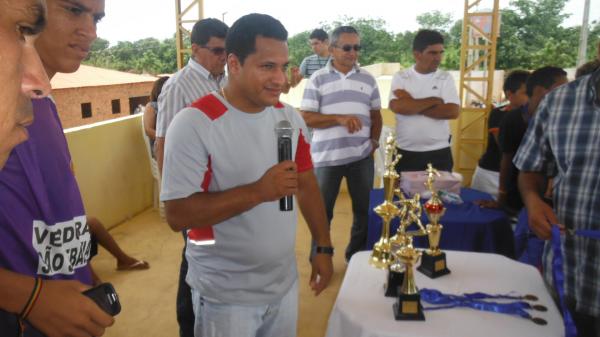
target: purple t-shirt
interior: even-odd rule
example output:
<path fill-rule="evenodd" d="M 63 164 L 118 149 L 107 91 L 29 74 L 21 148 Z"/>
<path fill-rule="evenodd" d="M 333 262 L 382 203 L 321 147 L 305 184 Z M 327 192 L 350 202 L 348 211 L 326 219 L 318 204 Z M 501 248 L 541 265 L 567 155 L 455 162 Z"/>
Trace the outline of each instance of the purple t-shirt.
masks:
<path fill-rule="evenodd" d="M 35 122 L 28 129 L 30 139 L 13 150 L 5 166 L 0 172 L 0 267 L 19 273 L 31 276 L 39 275 L 46 279 L 75 279 L 87 284 L 92 283 L 88 262 L 90 253 L 90 234 L 87 226 L 84 208 L 79 189 L 71 169 L 71 158 L 55 105 L 48 97 L 40 100 L 33 100 Z"/>

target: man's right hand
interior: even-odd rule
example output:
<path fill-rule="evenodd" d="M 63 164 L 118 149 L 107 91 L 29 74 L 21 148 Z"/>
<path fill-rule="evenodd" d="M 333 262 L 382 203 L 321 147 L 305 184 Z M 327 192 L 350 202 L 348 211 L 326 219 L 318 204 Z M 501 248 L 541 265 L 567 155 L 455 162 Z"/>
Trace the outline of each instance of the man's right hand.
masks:
<path fill-rule="evenodd" d="M 69 281 L 49 280 L 44 282 L 42 289 L 38 299 L 29 315 L 28 319 L 31 324 L 49 337 L 60 337 L 67 336 L 71 337 L 88 336 L 102 336 L 106 328 L 114 324 L 114 318 L 104 312 L 99 306 L 90 299 L 81 293 L 89 288 L 89 287 L 77 281 Z"/>
<path fill-rule="evenodd" d="M 362 124 L 361 120 L 357 116 L 351 115 L 338 115 L 337 120 L 339 125 L 342 126 L 346 127 L 349 133 L 351 134 L 360 131 L 362 128 Z"/>
<path fill-rule="evenodd" d="M 296 194 L 298 189 L 298 179 L 297 166 L 295 162 L 288 160 L 277 164 L 267 170 L 261 178 L 256 183 L 257 191 L 262 202 L 274 201 L 290 195 Z"/>
<path fill-rule="evenodd" d="M 529 226 L 536 236 L 543 240 L 547 240 L 551 238 L 552 224 L 558 224 L 558 220 L 552 208 L 541 199 L 539 198 L 534 201 L 533 199 L 527 206 Z M 565 228 L 561 225 L 559 225 L 562 231 Z"/>

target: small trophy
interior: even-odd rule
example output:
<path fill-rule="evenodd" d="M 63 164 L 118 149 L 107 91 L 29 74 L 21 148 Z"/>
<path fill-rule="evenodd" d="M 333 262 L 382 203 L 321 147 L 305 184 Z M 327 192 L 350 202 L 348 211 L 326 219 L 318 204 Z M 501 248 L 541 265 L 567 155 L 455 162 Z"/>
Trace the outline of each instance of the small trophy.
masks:
<path fill-rule="evenodd" d="M 391 253 L 390 238 L 390 221 L 397 216 L 399 209 L 393 202 L 394 190 L 399 177 L 398 173 L 395 170 L 396 163 L 400 160 L 401 156 L 397 154 L 397 149 L 395 145 L 395 137 L 391 132 L 386 139 L 384 164 L 385 170 L 383 178 L 384 184 L 384 202 L 376 207 L 374 210 L 382 219 L 382 232 L 380 240 L 374 246 L 370 260 L 370 264 L 379 269 L 387 269 L 392 262 L 393 258 Z"/>
<path fill-rule="evenodd" d="M 421 253 L 414 248 L 412 244 L 412 235 L 405 235 L 408 241 L 406 246 L 393 251 L 394 257 L 405 266 L 405 273 L 400 291 L 396 302 L 393 306 L 394 315 L 396 320 L 425 320 L 423 312 L 423 308 L 420 301 L 420 295 L 414 279 L 414 274 L 413 267 L 418 261 L 421 255 Z"/>
<path fill-rule="evenodd" d="M 427 171 L 428 177 L 425 183 L 431 193 L 431 197 L 424 205 L 425 211 L 430 222 L 426 227 L 430 248 L 423 254 L 421 264 L 418 268 L 419 271 L 431 278 L 436 278 L 451 273 L 447 267 L 446 258 L 446 254 L 439 249 L 439 244 L 443 227 L 439 222 L 445 212 L 445 208 L 437 192 L 434 188 L 433 184 L 435 180 L 435 176 L 439 176 L 439 172 L 429 163 Z"/>
<path fill-rule="evenodd" d="M 396 244 L 390 243 L 392 252 L 393 262 L 389 266 L 387 270 L 387 280 L 384 286 L 384 293 L 386 297 L 398 297 L 400 293 L 400 289 L 404 279 L 405 265 L 394 256 L 394 252 L 402 248 L 402 247 Z"/>

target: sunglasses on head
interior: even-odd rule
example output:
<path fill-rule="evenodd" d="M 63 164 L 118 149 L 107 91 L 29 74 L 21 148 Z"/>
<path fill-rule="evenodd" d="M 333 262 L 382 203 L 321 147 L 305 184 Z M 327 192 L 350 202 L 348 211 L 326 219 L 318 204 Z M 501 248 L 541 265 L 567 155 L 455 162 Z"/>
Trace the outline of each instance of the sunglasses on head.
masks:
<path fill-rule="evenodd" d="M 215 55 L 219 56 L 225 54 L 226 51 L 225 48 L 221 47 L 216 47 L 200 46 L 200 47 L 208 50 L 214 54 Z"/>
<path fill-rule="evenodd" d="M 349 45 L 337 46 L 336 47 L 341 49 L 345 52 L 350 52 L 353 48 L 354 50 L 355 51 L 359 51 L 362 49 L 361 45 L 357 44 L 353 45 L 351 45 L 347 44 Z"/>

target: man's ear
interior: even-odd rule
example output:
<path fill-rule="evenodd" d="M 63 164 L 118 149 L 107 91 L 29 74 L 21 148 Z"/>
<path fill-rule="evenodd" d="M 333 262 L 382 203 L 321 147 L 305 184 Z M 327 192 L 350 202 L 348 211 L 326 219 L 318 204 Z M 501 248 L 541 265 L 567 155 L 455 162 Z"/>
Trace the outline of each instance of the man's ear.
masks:
<path fill-rule="evenodd" d="M 419 59 L 422 54 L 422 53 L 416 50 L 414 50 L 412 51 L 413 55 L 413 56 L 415 60 Z"/>
<path fill-rule="evenodd" d="M 240 72 L 242 65 L 236 54 L 230 53 L 227 57 L 227 65 L 229 74 L 236 74 Z"/>
<path fill-rule="evenodd" d="M 191 46 L 191 56 L 198 62 L 197 55 L 201 49 L 202 48 L 198 45 L 194 43 L 192 43 Z"/>

